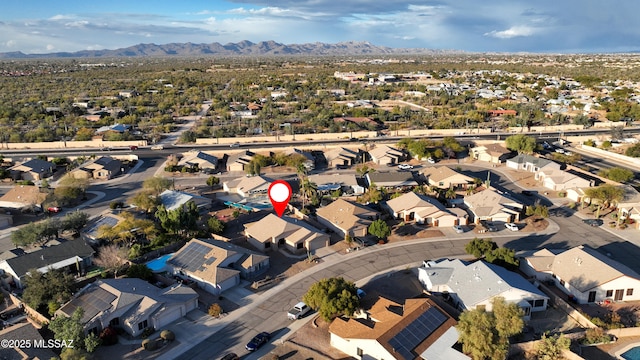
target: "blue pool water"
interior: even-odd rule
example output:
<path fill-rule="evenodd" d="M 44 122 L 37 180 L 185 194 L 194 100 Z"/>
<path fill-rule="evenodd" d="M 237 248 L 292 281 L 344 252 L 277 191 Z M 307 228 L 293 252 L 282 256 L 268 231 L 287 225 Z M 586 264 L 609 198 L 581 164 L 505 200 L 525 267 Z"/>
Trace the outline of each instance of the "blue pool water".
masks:
<path fill-rule="evenodd" d="M 630 360 L 640 360 L 640 346 L 636 346 L 627 351 L 620 355 L 623 359 Z"/>
<path fill-rule="evenodd" d="M 170 253 L 153 260 L 146 263 L 147 267 L 154 272 L 161 272 L 166 270 L 166 261 L 173 256 L 173 253 Z"/>

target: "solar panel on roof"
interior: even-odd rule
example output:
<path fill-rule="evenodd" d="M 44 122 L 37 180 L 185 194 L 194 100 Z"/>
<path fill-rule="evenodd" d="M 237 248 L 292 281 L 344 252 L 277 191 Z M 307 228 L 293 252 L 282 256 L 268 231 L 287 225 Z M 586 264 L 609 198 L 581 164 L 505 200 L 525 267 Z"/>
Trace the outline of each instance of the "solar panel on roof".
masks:
<path fill-rule="evenodd" d="M 189 271 L 196 271 L 201 268 L 203 264 L 207 263 L 209 264 L 214 262 L 216 258 L 209 258 L 205 259 L 205 256 L 209 253 L 211 249 L 204 245 L 195 242 L 190 244 L 172 258 L 171 258 L 169 262 L 174 265 Z"/>
<path fill-rule="evenodd" d="M 389 341 L 389 345 L 391 345 L 395 352 L 399 354 L 405 359 L 412 359 L 416 357 L 410 352 L 415 348 L 447 320 L 447 317 L 438 309 L 434 307 L 431 307 L 394 336 Z"/>

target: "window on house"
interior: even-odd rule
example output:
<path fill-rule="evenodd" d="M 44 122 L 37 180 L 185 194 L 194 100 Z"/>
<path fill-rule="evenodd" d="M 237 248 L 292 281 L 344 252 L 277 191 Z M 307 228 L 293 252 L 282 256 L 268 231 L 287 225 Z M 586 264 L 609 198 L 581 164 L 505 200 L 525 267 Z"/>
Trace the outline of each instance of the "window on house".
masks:
<path fill-rule="evenodd" d="M 607 290 L 606 293 L 606 297 L 610 297 L 613 296 L 613 290 Z"/>
<path fill-rule="evenodd" d="M 303 247 L 303 243 L 298 243 L 296 246 L 297 249 L 302 249 Z"/>
<path fill-rule="evenodd" d="M 357 348 L 357 355 L 359 356 L 363 356 L 363 350 L 361 348 Z"/>
<path fill-rule="evenodd" d="M 114 326 L 119 326 L 119 318 L 115 317 L 117 318 L 113 318 L 109 323 L 109 325 Z"/>
<path fill-rule="evenodd" d="M 632 296 L 633 294 L 633 288 L 629 288 L 631 289 L 627 289 L 626 294 L 628 296 Z"/>
<path fill-rule="evenodd" d="M 147 320 L 145 320 L 139 323 L 138 324 L 138 329 L 141 330 L 142 330 L 148 327 L 148 323 Z"/>
<path fill-rule="evenodd" d="M 534 305 L 533 306 L 537 308 L 539 307 L 543 307 L 544 305 L 544 299 L 538 299 L 534 301 Z"/>
<path fill-rule="evenodd" d="M 534 300 L 527 300 L 528 303 L 532 306 L 534 306 Z"/>
<path fill-rule="evenodd" d="M 268 248 L 270 248 L 271 247 L 271 243 L 270 242 L 266 242 L 265 245 L 265 249 Z"/>

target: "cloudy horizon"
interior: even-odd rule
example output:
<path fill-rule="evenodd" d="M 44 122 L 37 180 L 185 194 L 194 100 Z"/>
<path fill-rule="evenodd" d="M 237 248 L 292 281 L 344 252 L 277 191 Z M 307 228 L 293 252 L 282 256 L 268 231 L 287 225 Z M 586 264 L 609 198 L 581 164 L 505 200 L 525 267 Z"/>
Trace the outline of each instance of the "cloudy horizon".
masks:
<path fill-rule="evenodd" d="M 91 3 L 69 0 L 52 5 L 46 0 L 27 0 L 5 4 L 0 15 L 0 52 L 20 51 L 27 54 L 124 48 L 142 43 L 234 43 L 246 40 L 256 43 L 270 40 L 286 44 L 297 44 L 318 42 L 331 43 L 350 41 L 365 41 L 375 45 L 396 48 L 419 48 L 476 52 L 583 53 L 604 53 L 636 51 L 640 49 L 640 26 L 633 16 L 640 10 L 640 3 L 618 0 L 603 2 L 592 0 L 541 1 L 534 3 L 523 0 L 489 0 L 482 2 L 470 0 L 388 0 L 384 2 L 369 0 L 267 0 L 186 1 L 182 3 L 163 0 L 121 1 Z"/>

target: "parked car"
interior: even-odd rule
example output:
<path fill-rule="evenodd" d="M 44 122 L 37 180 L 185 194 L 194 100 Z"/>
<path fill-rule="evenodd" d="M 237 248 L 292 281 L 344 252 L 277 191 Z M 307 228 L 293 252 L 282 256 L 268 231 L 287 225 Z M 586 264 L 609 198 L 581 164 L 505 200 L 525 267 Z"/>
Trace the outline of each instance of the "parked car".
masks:
<path fill-rule="evenodd" d="M 556 148 L 554 151 L 561 154 L 565 154 L 565 150 L 561 148 Z"/>
<path fill-rule="evenodd" d="M 604 224 L 602 219 L 584 219 L 583 222 L 593 227 L 598 227 Z"/>
<path fill-rule="evenodd" d="M 399 164 L 398 167 L 398 169 L 403 170 L 409 170 L 415 168 L 412 165 L 408 164 Z"/>
<path fill-rule="evenodd" d="M 486 222 L 482 222 L 482 225 L 490 232 L 494 232 L 498 231 L 498 229 L 493 223 L 484 221 Z"/>
<path fill-rule="evenodd" d="M 505 223 L 505 227 L 510 230 L 513 231 L 519 231 L 519 227 L 514 223 Z"/>
<path fill-rule="evenodd" d="M 427 162 L 431 164 L 435 164 L 436 163 L 435 159 L 434 159 L 430 157 L 427 159 Z"/>
<path fill-rule="evenodd" d="M 131 151 L 138 150 L 138 146 L 132 145 L 130 146 L 129 147 L 129 148 Z"/>
<path fill-rule="evenodd" d="M 267 332 L 261 332 L 253 338 L 250 342 L 246 344 L 245 348 L 249 351 L 254 351 L 269 341 L 271 335 Z"/>
<path fill-rule="evenodd" d="M 47 210 L 49 213 L 57 213 L 61 211 L 61 208 L 59 207 L 48 207 Z"/>
<path fill-rule="evenodd" d="M 366 292 L 363 290 L 359 288 L 357 288 L 356 294 L 359 299 L 361 299 L 365 297 L 366 296 Z"/>
<path fill-rule="evenodd" d="M 456 233 L 463 233 L 464 231 L 463 227 L 460 225 L 454 225 L 453 228 L 454 229 Z"/>
<path fill-rule="evenodd" d="M 526 196 L 533 196 L 534 194 L 534 192 L 529 190 L 523 190 L 521 193 Z"/>
<path fill-rule="evenodd" d="M 233 148 L 238 148 L 240 147 L 240 143 L 238 142 L 237 142 L 230 144 L 230 147 Z"/>
<path fill-rule="evenodd" d="M 309 312 L 311 308 L 303 302 L 300 302 L 295 305 L 289 310 L 287 315 L 289 320 L 295 320 L 299 319 Z"/>
<path fill-rule="evenodd" d="M 101 150 L 104 151 L 110 151 L 113 149 L 110 147 L 102 147 Z"/>

